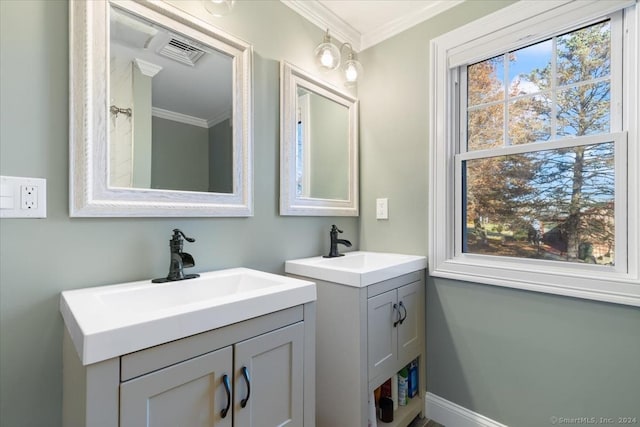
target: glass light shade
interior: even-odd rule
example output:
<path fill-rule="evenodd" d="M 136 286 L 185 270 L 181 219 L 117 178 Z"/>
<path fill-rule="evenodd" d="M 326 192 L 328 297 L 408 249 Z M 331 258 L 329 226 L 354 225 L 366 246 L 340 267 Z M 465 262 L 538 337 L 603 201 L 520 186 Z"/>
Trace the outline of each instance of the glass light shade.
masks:
<path fill-rule="evenodd" d="M 360 62 L 354 58 L 350 54 L 350 58 L 343 64 L 343 69 L 345 77 L 345 86 L 352 86 L 356 84 L 358 79 L 362 78 L 363 72 L 363 68 Z"/>
<path fill-rule="evenodd" d="M 325 36 L 324 42 L 318 45 L 315 50 L 314 53 L 317 65 L 322 68 L 329 70 L 333 70 L 337 69 L 340 64 L 340 50 L 330 41 L 330 37 Z"/>
<path fill-rule="evenodd" d="M 205 9 L 212 15 L 217 17 L 221 17 L 227 15 L 232 11 L 235 1 L 236 0 L 203 0 Z"/>

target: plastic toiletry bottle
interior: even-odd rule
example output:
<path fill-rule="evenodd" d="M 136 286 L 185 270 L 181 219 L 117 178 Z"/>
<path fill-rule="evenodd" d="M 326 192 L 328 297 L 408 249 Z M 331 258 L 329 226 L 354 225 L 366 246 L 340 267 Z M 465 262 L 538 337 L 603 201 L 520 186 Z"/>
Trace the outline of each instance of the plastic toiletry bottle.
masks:
<path fill-rule="evenodd" d="M 408 369 L 405 367 L 398 372 L 398 403 L 401 407 L 407 405 L 408 401 Z"/>
<path fill-rule="evenodd" d="M 418 391 L 418 370 L 417 363 L 415 360 L 410 363 L 409 368 L 408 391 L 408 398 L 412 398 L 416 396 Z"/>

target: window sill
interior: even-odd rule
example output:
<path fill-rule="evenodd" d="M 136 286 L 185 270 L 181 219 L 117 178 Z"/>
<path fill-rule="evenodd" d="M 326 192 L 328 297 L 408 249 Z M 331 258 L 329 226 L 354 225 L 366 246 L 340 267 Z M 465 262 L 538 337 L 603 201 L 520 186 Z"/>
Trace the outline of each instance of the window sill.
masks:
<path fill-rule="evenodd" d="M 491 257 L 466 254 L 455 258 L 443 261 L 433 267 L 430 271 L 430 276 L 531 291 L 634 306 L 640 306 L 640 283 L 637 278 L 626 273 L 615 272 L 613 268 L 598 266 L 580 266 L 589 268 L 581 274 L 577 274 L 575 269 L 571 269 L 553 262 L 533 260 L 525 263 L 515 259 L 495 260 Z"/>

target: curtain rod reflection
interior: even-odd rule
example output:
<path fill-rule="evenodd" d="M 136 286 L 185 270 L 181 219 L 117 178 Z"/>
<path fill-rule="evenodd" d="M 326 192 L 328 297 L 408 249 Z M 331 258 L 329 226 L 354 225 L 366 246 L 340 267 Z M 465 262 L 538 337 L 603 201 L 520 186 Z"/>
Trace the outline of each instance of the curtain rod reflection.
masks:
<path fill-rule="evenodd" d="M 120 108 L 114 105 L 110 106 L 110 112 L 116 116 L 117 119 L 118 114 L 123 114 L 127 116 L 127 117 L 131 117 L 132 115 L 132 109 L 130 108 Z"/>

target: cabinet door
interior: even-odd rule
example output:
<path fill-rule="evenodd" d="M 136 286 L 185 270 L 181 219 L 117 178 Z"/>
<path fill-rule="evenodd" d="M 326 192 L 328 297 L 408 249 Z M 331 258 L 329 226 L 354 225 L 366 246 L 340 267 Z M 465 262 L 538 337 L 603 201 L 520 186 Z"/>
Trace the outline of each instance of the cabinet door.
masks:
<path fill-rule="evenodd" d="M 398 302 L 400 313 L 403 319 L 402 323 L 398 325 L 398 358 L 400 362 L 405 363 L 415 358 L 417 354 L 421 353 L 420 347 L 422 342 L 421 335 L 423 330 L 424 314 L 424 287 L 422 282 L 416 282 L 403 286 L 398 289 Z"/>
<path fill-rule="evenodd" d="M 398 318 L 396 299 L 396 290 L 392 290 L 368 299 L 367 318 L 368 362 L 368 367 L 369 381 L 392 369 L 396 359 L 397 339 L 396 326 L 394 324 Z"/>
<path fill-rule="evenodd" d="M 179 426 L 202 427 L 232 427 L 231 408 L 223 419 L 221 412 L 228 404 L 227 392 L 223 383 L 223 376 L 227 375 L 231 383 L 232 367 L 232 347 L 227 347 L 128 381 L 120 385 L 120 427 L 172 427 Z"/>
<path fill-rule="evenodd" d="M 234 415 L 235 427 L 273 427 L 278 426 L 303 427 L 303 360 L 304 326 L 301 322 L 256 337 L 239 343 L 235 345 L 234 365 L 235 373 Z"/>

